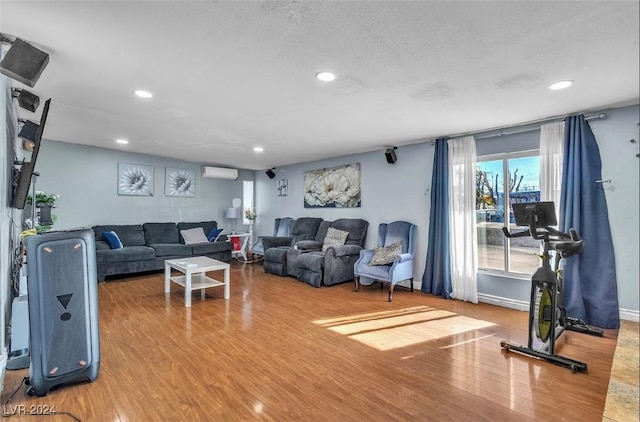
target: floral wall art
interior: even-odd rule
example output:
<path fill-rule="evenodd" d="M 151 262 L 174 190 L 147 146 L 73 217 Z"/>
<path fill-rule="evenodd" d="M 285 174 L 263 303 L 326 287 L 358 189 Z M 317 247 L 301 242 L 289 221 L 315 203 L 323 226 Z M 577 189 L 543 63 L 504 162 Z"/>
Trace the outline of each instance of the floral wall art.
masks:
<path fill-rule="evenodd" d="M 166 167 L 165 182 L 165 196 L 195 197 L 195 173 L 193 170 L 189 170 L 176 168 Z"/>
<path fill-rule="evenodd" d="M 153 166 L 147 165 L 122 163 L 118 163 L 118 195 L 141 196 L 153 196 L 154 190 L 154 170 Z"/>
<path fill-rule="evenodd" d="M 279 197 L 288 196 L 288 183 L 287 179 L 279 179 L 277 183 L 277 189 L 278 195 Z"/>
<path fill-rule="evenodd" d="M 331 207 L 341 208 L 350 207 L 361 207 L 361 182 L 360 163 L 356 163 L 349 165 L 308 171 L 304 173 L 304 208 Z"/>

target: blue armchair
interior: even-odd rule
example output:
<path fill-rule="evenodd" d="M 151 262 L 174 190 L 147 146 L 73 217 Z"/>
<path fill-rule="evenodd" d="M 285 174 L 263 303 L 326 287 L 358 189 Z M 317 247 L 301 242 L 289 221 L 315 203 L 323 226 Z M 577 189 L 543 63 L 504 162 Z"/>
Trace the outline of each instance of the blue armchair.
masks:
<path fill-rule="evenodd" d="M 358 260 L 354 263 L 355 286 L 354 291 L 358 291 L 360 285 L 370 285 L 377 281 L 389 282 L 389 290 L 388 301 L 392 301 L 393 290 L 397 282 L 408 279 L 411 283 L 411 291 L 413 291 L 414 263 L 417 225 L 402 221 L 396 221 L 391 223 L 383 223 L 379 225 L 377 248 L 373 250 L 362 250 Z M 389 247 L 400 240 L 402 246 L 397 249 L 395 254 Z M 370 265 L 375 253 L 378 265 Z M 380 261 L 389 263 L 380 265 Z"/>

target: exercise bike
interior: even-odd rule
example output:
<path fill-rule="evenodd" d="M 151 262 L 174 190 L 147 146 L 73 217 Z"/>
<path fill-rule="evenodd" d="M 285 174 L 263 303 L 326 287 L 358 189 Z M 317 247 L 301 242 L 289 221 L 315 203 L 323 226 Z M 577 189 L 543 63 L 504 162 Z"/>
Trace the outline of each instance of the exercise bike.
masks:
<path fill-rule="evenodd" d="M 603 336 L 602 330 L 592 328 L 582 320 L 568 317 L 563 306 L 563 275 L 564 261 L 567 257 L 581 253 L 584 242 L 573 228 L 567 234 L 552 228 L 557 223 L 554 202 L 527 203 L 511 204 L 517 226 L 529 226 L 527 230 L 511 234 L 507 228 L 503 227 L 504 235 L 509 238 L 530 236 L 534 239 L 542 241 L 541 266 L 533 273 L 532 278 L 529 314 L 529 327 L 527 347 L 502 341 L 500 346 L 507 351 L 513 350 L 519 353 L 546 360 L 570 369 L 574 372 L 586 372 L 588 364 L 555 354 L 555 343 L 565 330 L 580 332 L 591 335 Z M 554 259 L 551 251 L 556 251 Z M 554 262 L 553 268 L 551 264 L 552 258 Z"/>

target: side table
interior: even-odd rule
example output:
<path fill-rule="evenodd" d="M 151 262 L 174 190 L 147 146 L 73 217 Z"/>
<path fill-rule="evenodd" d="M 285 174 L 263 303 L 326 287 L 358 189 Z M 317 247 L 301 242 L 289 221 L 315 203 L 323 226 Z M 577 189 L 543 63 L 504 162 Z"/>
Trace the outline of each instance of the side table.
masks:
<path fill-rule="evenodd" d="M 232 257 L 238 258 L 238 256 L 241 256 L 243 262 L 247 262 L 247 249 L 250 233 L 236 233 L 234 234 L 228 234 L 227 236 L 232 243 L 233 244 L 238 244 L 240 245 L 239 249 L 232 249 Z M 238 238 L 235 242 L 232 238 Z"/>

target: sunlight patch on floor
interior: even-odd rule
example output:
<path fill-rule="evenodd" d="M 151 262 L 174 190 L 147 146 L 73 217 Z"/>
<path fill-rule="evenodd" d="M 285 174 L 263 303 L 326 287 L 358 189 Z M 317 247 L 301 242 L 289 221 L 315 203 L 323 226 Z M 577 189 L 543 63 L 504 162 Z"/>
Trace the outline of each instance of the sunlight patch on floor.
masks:
<path fill-rule="evenodd" d="M 368 346 L 384 351 L 417 344 L 495 325 L 489 322 L 455 314 L 449 311 L 445 311 L 425 306 L 398 310 L 370 313 L 313 321 L 317 324 L 337 333 L 345 335 Z"/>
<path fill-rule="evenodd" d="M 487 338 L 495 336 L 495 334 L 489 334 L 489 335 L 478 337 L 472 339 L 459 342 L 449 345 L 441 347 L 439 348 L 442 349 L 447 349 L 459 346 L 465 344 L 478 341 Z M 493 324 L 488 324 L 491 325 L 495 325 Z"/>

